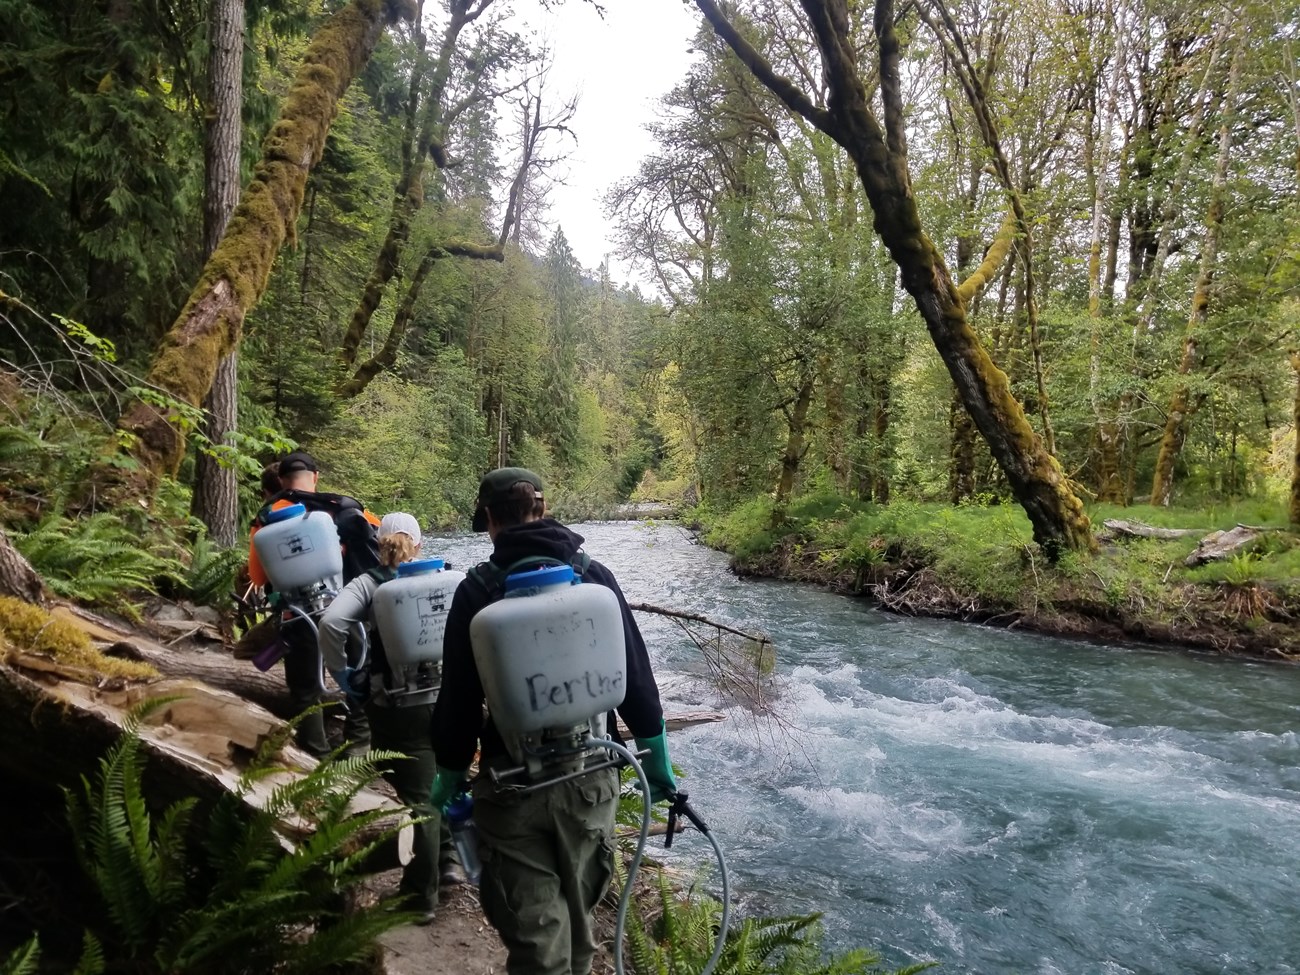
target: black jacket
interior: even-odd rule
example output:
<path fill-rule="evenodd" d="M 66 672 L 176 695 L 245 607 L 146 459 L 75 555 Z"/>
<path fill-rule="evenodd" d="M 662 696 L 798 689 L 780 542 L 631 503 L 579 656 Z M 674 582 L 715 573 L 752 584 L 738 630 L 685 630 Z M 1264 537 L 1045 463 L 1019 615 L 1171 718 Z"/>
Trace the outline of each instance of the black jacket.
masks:
<path fill-rule="evenodd" d="M 470 642 L 469 630 L 471 618 L 492 600 L 487 590 L 472 579 L 465 579 L 457 588 L 448 614 L 444 639 L 443 682 L 432 720 L 432 743 L 439 767 L 455 770 L 468 769 L 481 738 L 481 762 L 507 753 L 493 721 L 483 719 L 484 693 Z M 663 712 L 645 644 L 612 572 L 593 559 L 583 574 L 583 582 L 602 584 L 616 593 L 622 612 L 627 657 L 624 701 L 617 710 L 635 737 L 655 737 L 662 729 Z M 490 561 L 504 569 L 527 557 L 544 556 L 569 564 L 585 539 L 557 521 L 546 518 L 503 530 L 497 536 Z"/>

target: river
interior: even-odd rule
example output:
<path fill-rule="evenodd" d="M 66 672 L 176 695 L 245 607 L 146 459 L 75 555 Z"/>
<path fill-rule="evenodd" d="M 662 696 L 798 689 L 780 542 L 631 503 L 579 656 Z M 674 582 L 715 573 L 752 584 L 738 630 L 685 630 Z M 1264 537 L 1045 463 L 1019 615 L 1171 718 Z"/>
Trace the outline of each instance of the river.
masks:
<path fill-rule="evenodd" d="M 760 721 L 734 707 L 727 721 L 672 734 L 671 749 L 688 791 L 724 846 L 739 907 L 776 913 L 824 912 L 830 946 L 873 946 L 893 965 L 936 959 L 939 972 L 1140 975 L 1300 972 L 1300 737 L 1300 668 L 1162 650 L 1097 645 L 948 622 L 898 618 L 857 601 L 799 584 L 735 578 L 723 554 L 698 546 L 674 523 L 577 524 L 589 553 L 613 569 L 629 598 L 697 612 L 770 634 L 777 648 L 777 716 Z M 714 704 L 700 679 L 699 652 L 665 619 L 641 618 L 667 704 Z M 464 569 L 490 551 L 486 535 L 428 539 L 425 548 Z M 686 871 L 709 860 L 708 844 L 686 833 L 665 857 Z"/>

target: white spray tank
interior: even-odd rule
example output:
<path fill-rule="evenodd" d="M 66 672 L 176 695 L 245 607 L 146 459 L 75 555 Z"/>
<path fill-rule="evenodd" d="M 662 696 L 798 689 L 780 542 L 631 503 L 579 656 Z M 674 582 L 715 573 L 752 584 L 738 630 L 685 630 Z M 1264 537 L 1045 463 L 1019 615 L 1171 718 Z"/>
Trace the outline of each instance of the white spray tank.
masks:
<path fill-rule="evenodd" d="M 397 577 L 378 586 L 372 600 L 372 609 L 392 682 L 384 675 L 381 703 L 408 705 L 433 703 L 441 683 L 440 670 L 447 613 L 458 585 L 465 577 L 464 573 L 447 569 L 442 558 L 412 560 L 397 566 Z"/>
<path fill-rule="evenodd" d="M 543 771 L 561 773 L 581 769 L 589 753 L 581 746 L 588 736 L 603 738 L 606 713 L 622 703 L 626 690 L 626 648 L 621 610 L 615 592 L 599 584 L 581 584 L 567 564 L 517 573 L 506 577 L 504 598 L 481 609 L 470 622 L 471 643 L 489 711 L 512 757 L 535 775 Z"/>
<path fill-rule="evenodd" d="M 252 537 L 253 548 L 274 589 L 287 602 L 308 608 L 312 612 L 322 610 L 343 585 L 343 554 L 338 532 L 332 517 L 324 511 L 308 511 L 301 503 L 269 511 L 263 518 L 264 524 Z"/>

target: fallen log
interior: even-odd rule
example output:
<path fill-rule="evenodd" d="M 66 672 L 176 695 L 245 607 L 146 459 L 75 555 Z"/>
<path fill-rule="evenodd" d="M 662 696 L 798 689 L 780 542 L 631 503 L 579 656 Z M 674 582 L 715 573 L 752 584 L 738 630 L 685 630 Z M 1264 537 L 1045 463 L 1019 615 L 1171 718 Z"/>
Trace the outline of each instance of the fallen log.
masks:
<path fill-rule="evenodd" d="M 283 680 L 278 671 L 262 672 L 247 661 L 238 661 L 225 649 L 201 649 L 184 646 L 165 646 L 129 628 L 76 605 L 64 603 L 53 608 L 50 614 L 71 619 L 104 647 L 106 653 L 147 662 L 167 676 L 192 678 L 250 701 L 282 718 L 291 718 L 295 713 Z"/>
<path fill-rule="evenodd" d="M 726 720 L 726 715 L 722 712 L 714 710 L 701 710 L 697 711 L 670 713 L 666 711 L 664 717 L 666 731 L 670 732 L 680 730 L 698 725 L 719 722 Z M 619 732 L 624 741 L 632 741 L 634 737 L 620 717 L 618 724 Z"/>
<path fill-rule="evenodd" d="M 151 760 L 145 782 L 151 799 L 163 805 L 191 795 L 208 802 L 236 792 L 250 809 L 262 808 L 278 785 L 315 767 L 315 759 L 291 745 L 282 745 L 275 758 L 278 770 L 247 785 L 240 777 L 270 738 L 284 737 L 285 723 L 264 709 L 229 692 L 191 680 L 165 679 L 143 683 L 102 677 L 39 655 L 16 653 L 0 666 L 0 738 L 13 745 L 0 751 L 0 767 L 9 777 L 68 786 L 93 773 L 99 758 L 119 737 L 128 712 L 149 699 L 178 696 L 149 716 L 141 727 L 141 740 Z M 378 809 L 392 811 L 364 831 L 363 840 L 397 829 L 375 857 L 376 870 L 407 863 L 412 855 L 413 835 L 405 808 L 369 788 L 358 792 L 351 805 L 358 814 Z M 310 824 L 294 818 L 281 820 L 281 833 L 287 846 L 299 842 L 310 833 Z"/>
<path fill-rule="evenodd" d="M 1204 537 L 1193 552 L 1185 559 L 1185 565 L 1193 567 L 1228 558 L 1230 556 L 1252 548 L 1260 539 L 1260 529 L 1240 524 L 1229 530 L 1212 532 Z"/>
<path fill-rule="evenodd" d="M 0 529 L 0 595 L 12 596 L 37 605 L 42 605 L 45 595 L 45 588 L 43 582 L 27 560 L 13 546 L 4 532 Z"/>
<path fill-rule="evenodd" d="M 1140 522 L 1115 519 L 1108 519 L 1103 522 L 1103 527 L 1114 534 L 1123 536 L 1169 540 L 1206 534 L 1207 529 L 1173 529 L 1149 525 Z"/>

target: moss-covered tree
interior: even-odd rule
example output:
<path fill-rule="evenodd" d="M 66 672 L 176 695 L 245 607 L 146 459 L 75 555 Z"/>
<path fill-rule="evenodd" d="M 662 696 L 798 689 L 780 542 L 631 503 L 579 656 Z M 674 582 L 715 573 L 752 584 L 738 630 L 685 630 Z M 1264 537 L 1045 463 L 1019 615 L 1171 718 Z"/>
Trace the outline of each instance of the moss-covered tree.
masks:
<path fill-rule="evenodd" d="M 777 74 L 766 59 L 738 33 L 713 0 L 695 0 L 699 9 L 747 67 L 791 109 L 836 141 L 851 155 L 875 215 L 874 227 L 889 250 L 968 411 L 1032 523 L 1036 542 L 1053 558 L 1068 549 L 1089 549 L 1094 545 L 1089 520 L 1058 462 L 1045 450 L 1009 388 L 1005 374 L 995 365 L 967 322 L 965 302 L 942 257 L 923 230 L 909 175 L 899 42 L 892 0 L 876 0 L 874 30 L 879 52 L 879 84 L 884 110 L 883 124 L 869 100 L 859 65 L 860 38 L 854 38 L 847 0 L 800 0 L 821 55 L 827 103 L 821 108 L 788 79 Z"/>
<path fill-rule="evenodd" d="M 1293 465 L 1290 495 L 1289 516 L 1292 525 L 1300 526 L 1300 350 L 1290 353 L 1290 362 L 1295 375 L 1296 383 L 1293 418 L 1293 430 L 1295 437 Z"/>
<path fill-rule="evenodd" d="M 97 500 L 116 500 L 129 493 L 150 496 L 161 475 L 175 472 L 183 455 L 186 429 L 185 406 L 197 407 L 208 392 L 220 361 L 238 347 L 244 318 L 265 290 L 277 253 L 294 232 L 309 171 L 320 158 L 339 99 L 366 64 L 385 26 L 414 14 L 411 0 L 352 0 L 317 29 L 278 117 L 264 144 L 263 153 L 218 246 L 205 265 L 188 301 L 163 341 L 147 375 L 149 385 L 172 403 L 152 397 L 131 402 L 118 421 L 119 440 L 127 461 L 109 459 L 95 469 Z"/>

